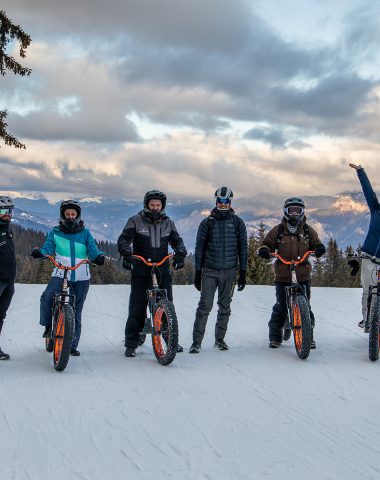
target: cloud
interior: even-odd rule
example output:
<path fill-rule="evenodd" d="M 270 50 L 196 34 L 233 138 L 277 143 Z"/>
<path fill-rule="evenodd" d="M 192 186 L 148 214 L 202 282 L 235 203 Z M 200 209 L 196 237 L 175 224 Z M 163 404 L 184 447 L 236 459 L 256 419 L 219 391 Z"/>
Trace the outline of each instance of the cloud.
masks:
<path fill-rule="evenodd" d="M 244 139 L 256 140 L 260 140 L 271 145 L 274 148 L 284 148 L 286 144 L 287 139 L 282 131 L 278 129 L 268 128 L 256 127 L 251 129 L 244 134 Z"/>

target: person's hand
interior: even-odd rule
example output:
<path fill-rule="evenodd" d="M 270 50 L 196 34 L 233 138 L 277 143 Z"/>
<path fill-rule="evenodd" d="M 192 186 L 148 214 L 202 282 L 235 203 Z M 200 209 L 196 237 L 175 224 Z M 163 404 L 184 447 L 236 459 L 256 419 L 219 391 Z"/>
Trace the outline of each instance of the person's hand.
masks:
<path fill-rule="evenodd" d="M 129 252 L 123 255 L 123 260 L 122 265 L 126 270 L 131 271 L 133 267 L 133 257 L 131 252 Z"/>
<path fill-rule="evenodd" d="M 316 246 L 314 250 L 316 259 L 317 258 L 320 258 L 324 253 L 325 255 L 326 250 L 325 246 L 322 244 L 320 244 Z"/>
<path fill-rule="evenodd" d="M 359 170 L 363 168 L 361 165 L 357 165 L 352 163 L 349 163 L 349 166 L 354 169 L 357 170 Z"/>
<path fill-rule="evenodd" d="M 99 254 L 95 259 L 94 261 L 93 259 L 93 263 L 99 266 L 102 266 L 105 262 L 105 256 L 103 254 Z"/>
<path fill-rule="evenodd" d="M 356 259 L 352 259 L 348 261 L 348 265 L 350 266 L 351 270 L 351 275 L 354 276 L 358 273 L 360 266 L 360 262 Z"/>
<path fill-rule="evenodd" d="M 202 272 L 201 270 L 197 270 L 195 271 L 194 284 L 195 288 L 199 291 L 201 291 L 202 277 Z"/>
<path fill-rule="evenodd" d="M 262 258 L 266 260 L 270 260 L 271 259 L 270 254 L 270 252 L 268 248 L 266 247 L 261 247 L 258 251 L 258 255 Z"/>
<path fill-rule="evenodd" d="M 185 258 L 183 255 L 175 254 L 173 258 L 173 263 L 172 263 L 174 270 L 178 270 L 184 268 L 185 262 Z"/>
<path fill-rule="evenodd" d="M 36 259 L 40 259 L 45 257 L 44 256 L 41 251 L 40 248 L 36 247 L 32 249 L 31 256 Z"/>
<path fill-rule="evenodd" d="M 246 285 L 246 271 L 244 270 L 240 270 L 239 275 L 238 283 L 238 287 L 237 290 L 240 291 L 244 290 L 244 289 Z"/>

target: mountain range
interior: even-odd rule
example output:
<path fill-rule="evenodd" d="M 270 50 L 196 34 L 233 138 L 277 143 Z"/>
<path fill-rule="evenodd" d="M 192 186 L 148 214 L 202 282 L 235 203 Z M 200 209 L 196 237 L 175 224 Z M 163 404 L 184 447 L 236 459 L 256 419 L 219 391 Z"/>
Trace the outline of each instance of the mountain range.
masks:
<path fill-rule="evenodd" d="M 306 211 L 309 223 L 315 227 L 323 241 L 333 238 L 337 240 L 339 246 L 343 248 L 349 245 L 356 246 L 363 242 L 369 223 L 369 211 L 362 192 L 343 192 L 336 195 L 305 196 Z M 93 198 L 77 198 L 82 204 L 82 217 L 96 239 L 115 242 L 120 234 L 128 218 L 142 209 L 142 201 L 116 198 L 112 199 L 97 197 Z M 24 227 L 47 232 L 58 223 L 59 216 L 59 202 L 51 203 L 41 194 L 28 194 L 17 192 L 8 192 L 15 200 L 14 221 Z M 268 230 L 281 220 L 283 197 L 266 194 L 261 194 L 244 199 L 234 199 L 233 206 L 237 214 L 245 220 L 249 233 L 255 233 L 261 220 Z M 200 201 L 168 203 L 166 212 L 176 223 L 177 228 L 184 240 L 189 251 L 193 251 L 198 225 L 213 207 L 213 203 L 209 201 L 199 200 Z"/>

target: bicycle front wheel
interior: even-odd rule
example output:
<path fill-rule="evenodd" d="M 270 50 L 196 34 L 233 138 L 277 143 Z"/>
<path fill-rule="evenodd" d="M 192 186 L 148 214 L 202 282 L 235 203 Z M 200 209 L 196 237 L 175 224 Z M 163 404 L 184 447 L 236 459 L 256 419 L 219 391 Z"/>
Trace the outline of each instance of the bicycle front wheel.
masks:
<path fill-rule="evenodd" d="M 371 300 L 370 304 L 369 321 L 369 358 L 371 361 L 375 361 L 379 359 L 380 336 L 379 327 L 379 302 L 377 294 L 373 294 Z"/>
<path fill-rule="evenodd" d="M 53 347 L 53 356 L 54 368 L 58 371 L 63 371 L 66 367 L 69 361 L 74 329 L 74 325 L 75 319 L 73 307 L 69 304 L 57 305 L 54 315 L 55 321 L 55 331 L 53 337 L 54 346 Z"/>
<path fill-rule="evenodd" d="M 311 325 L 309 304 L 306 297 L 300 295 L 295 298 L 292 308 L 292 319 L 295 348 L 299 358 L 304 359 L 308 358 L 310 353 L 311 341 Z"/>
<path fill-rule="evenodd" d="M 168 299 L 162 299 L 158 302 L 153 319 L 153 324 L 152 343 L 154 352 L 158 362 L 162 365 L 168 365 L 173 362 L 177 352 L 178 342 L 178 324 L 174 306 Z"/>

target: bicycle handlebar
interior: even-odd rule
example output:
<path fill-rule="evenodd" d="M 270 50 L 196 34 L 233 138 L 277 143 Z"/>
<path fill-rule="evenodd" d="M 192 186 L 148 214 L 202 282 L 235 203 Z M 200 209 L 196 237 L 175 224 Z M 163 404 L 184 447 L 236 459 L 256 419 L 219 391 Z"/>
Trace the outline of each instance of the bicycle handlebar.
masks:
<path fill-rule="evenodd" d="M 57 262 L 54 257 L 53 257 L 49 255 L 44 255 L 44 258 L 46 258 L 50 260 L 55 266 L 56 267 L 61 270 L 66 270 L 71 271 L 75 270 L 84 264 L 90 264 L 91 262 L 90 260 L 86 259 L 84 259 L 80 262 L 72 267 L 65 266 L 62 264 Z"/>
<path fill-rule="evenodd" d="M 304 255 L 300 260 L 294 260 L 288 261 L 282 258 L 277 252 L 269 254 L 271 255 L 271 256 L 276 258 L 286 265 L 298 265 L 306 261 L 310 255 L 314 253 L 314 251 L 306 251 Z"/>
<path fill-rule="evenodd" d="M 363 259 L 364 258 L 369 260 L 373 263 L 377 265 L 380 265 L 380 261 L 376 256 L 372 256 L 366 253 L 363 253 L 363 252 L 358 255 L 353 255 L 352 258 L 359 257 L 359 259 Z"/>
<path fill-rule="evenodd" d="M 158 267 L 162 265 L 164 262 L 173 257 L 173 254 L 169 254 L 163 258 L 160 262 L 151 262 L 143 257 L 138 255 L 132 255 L 132 257 L 142 261 L 148 266 L 154 267 Z"/>

